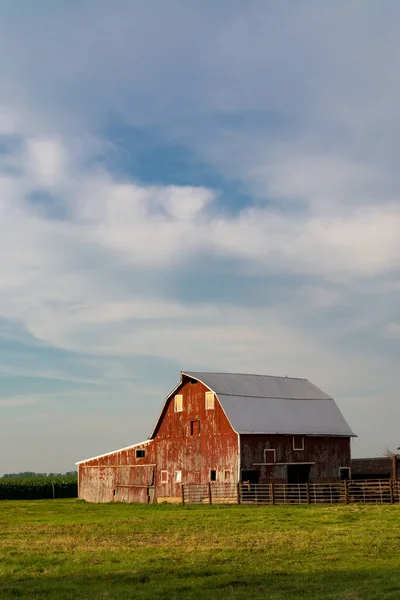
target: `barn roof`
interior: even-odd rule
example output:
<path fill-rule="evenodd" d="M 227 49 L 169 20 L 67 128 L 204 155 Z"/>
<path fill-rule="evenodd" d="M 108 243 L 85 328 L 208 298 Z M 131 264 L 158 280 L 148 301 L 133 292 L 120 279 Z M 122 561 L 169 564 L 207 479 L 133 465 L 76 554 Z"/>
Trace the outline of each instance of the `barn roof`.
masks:
<path fill-rule="evenodd" d="M 334 399 L 306 379 L 260 375 L 204 372 L 182 372 L 181 378 L 187 377 L 200 381 L 216 394 L 234 430 L 239 433 L 296 434 L 334 436 L 355 436 L 340 411 Z"/>
<path fill-rule="evenodd" d="M 383 475 L 388 476 L 392 471 L 393 462 L 391 457 L 376 457 L 372 458 L 360 458 L 351 460 L 351 467 L 352 475 Z"/>

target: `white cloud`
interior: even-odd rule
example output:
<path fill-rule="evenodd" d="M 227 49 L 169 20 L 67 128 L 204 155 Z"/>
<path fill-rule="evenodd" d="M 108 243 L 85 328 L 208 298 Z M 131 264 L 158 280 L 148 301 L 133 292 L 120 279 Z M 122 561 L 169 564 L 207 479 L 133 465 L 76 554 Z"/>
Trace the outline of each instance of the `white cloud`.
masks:
<path fill-rule="evenodd" d="M 182 323 L 191 319 L 205 327 L 206 339 L 225 315 L 231 314 L 225 326 L 230 336 L 245 343 L 248 320 L 240 314 L 238 322 L 244 323 L 243 327 L 230 329 L 235 318 L 227 307 L 216 307 L 211 295 L 208 301 L 202 300 L 190 308 L 180 303 L 156 299 L 145 287 L 132 298 L 109 284 L 104 261 L 130 269 L 133 277 L 138 277 L 137 270 L 178 269 L 197 255 L 235 258 L 251 269 L 258 264 L 259 274 L 280 273 L 312 275 L 331 281 L 381 275 L 400 265 L 400 211 L 395 205 L 359 207 L 348 214 L 286 213 L 266 204 L 247 209 L 233 217 L 211 217 L 203 210 L 218 197 L 208 188 L 169 186 L 147 186 L 114 177 L 103 168 L 77 168 L 69 158 L 68 146 L 51 140 L 30 139 L 28 158 L 21 149 L 21 174 L 3 177 L 0 182 L 2 219 L 0 226 L 3 249 L 0 259 L 1 315 L 19 321 L 37 339 L 61 348 L 105 353 L 154 352 L 152 344 L 132 333 L 128 344 L 119 328 L 117 345 L 109 331 L 109 326 L 131 320 L 140 331 L 140 322 L 151 320 Z M 39 183 L 69 208 L 69 219 L 50 218 L 29 201 L 29 195 Z M 95 328 L 107 327 L 107 337 L 102 341 L 105 334 Z M 220 342 L 224 339 L 224 331 L 218 328 Z M 82 265 L 82 257 L 87 255 L 89 262 Z M 197 339 L 204 337 L 195 327 Z M 166 344 L 164 355 L 172 351 Z"/>
<path fill-rule="evenodd" d="M 42 139 L 27 139 L 26 144 L 27 157 L 26 159 L 28 175 L 31 178 L 32 184 L 40 188 L 51 189 L 60 184 L 66 169 L 65 160 L 65 153 L 62 144 L 53 139 Z"/>

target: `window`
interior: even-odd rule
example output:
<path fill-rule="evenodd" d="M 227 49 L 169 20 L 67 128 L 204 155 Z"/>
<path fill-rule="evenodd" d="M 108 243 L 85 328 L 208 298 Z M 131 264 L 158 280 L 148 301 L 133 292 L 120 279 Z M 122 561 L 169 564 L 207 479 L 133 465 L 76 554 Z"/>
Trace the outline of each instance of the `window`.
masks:
<path fill-rule="evenodd" d="M 206 392 L 205 395 L 205 406 L 206 410 L 210 410 L 214 409 L 214 393 L 212 392 Z"/>
<path fill-rule="evenodd" d="M 145 449 L 137 449 L 136 452 L 136 458 L 143 458 L 145 457 L 145 453 L 146 453 Z"/>
<path fill-rule="evenodd" d="M 190 422 L 190 435 L 192 436 L 201 434 L 200 433 L 200 420 L 195 420 Z"/>
<path fill-rule="evenodd" d="M 340 481 L 346 480 L 350 480 L 351 479 L 351 475 L 350 468 L 348 467 L 341 467 L 339 470 Z"/>
<path fill-rule="evenodd" d="M 167 483 L 168 481 L 168 471 L 166 470 L 162 470 L 161 473 L 161 483 Z"/>
<path fill-rule="evenodd" d="M 293 438 L 293 449 L 296 450 L 304 450 L 304 436 L 296 435 L 294 435 Z"/>
<path fill-rule="evenodd" d="M 183 410 L 183 397 L 180 393 L 179 395 L 175 395 L 174 402 L 174 411 L 177 412 L 182 412 Z"/>
<path fill-rule="evenodd" d="M 276 453 L 275 449 L 265 449 L 264 452 L 265 463 L 268 464 L 274 464 L 276 461 Z"/>
<path fill-rule="evenodd" d="M 180 470 L 176 471 L 175 472 L 175 482 L 177 483 L 181 483 L 182 479 L 182 471 Z"/>
<path fill-rule="evenodd" d="M 217 479 L 217 474 L 216 470 L 211 470 L 210 473 L 210 481 L 216 481 Z"/>
<path fill-rule="evenodd" d="M 225 471 L 224 474 L 224 480 L 226 483 L 230 483 L 231 481 L 231 472 L 229 471 Z"/>

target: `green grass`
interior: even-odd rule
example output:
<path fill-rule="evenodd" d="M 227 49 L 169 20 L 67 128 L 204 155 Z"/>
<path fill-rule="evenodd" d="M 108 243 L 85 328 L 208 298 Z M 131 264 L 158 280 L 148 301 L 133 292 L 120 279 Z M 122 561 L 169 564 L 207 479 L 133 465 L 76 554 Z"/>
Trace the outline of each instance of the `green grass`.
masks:
<path fill-rule="evenodd" d="M 399 600 L 400 594 L 400 506 L 257 507 L 241 506 L 174 506 L 165 504 L 152 506 L 118 504 L 92 505 L 76 500 L 0 501 L 0 598 L 81 599 L 133 599 L 148 600 L 198 599 L 339 600 Z"/>

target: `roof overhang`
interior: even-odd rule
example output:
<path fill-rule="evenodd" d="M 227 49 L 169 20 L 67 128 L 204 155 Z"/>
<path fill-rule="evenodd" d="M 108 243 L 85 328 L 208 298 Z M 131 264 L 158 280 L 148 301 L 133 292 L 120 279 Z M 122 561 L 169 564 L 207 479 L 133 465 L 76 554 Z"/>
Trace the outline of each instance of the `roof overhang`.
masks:
<path fill-rule="evenodd" d="M 321 433 L 293 432 L 271 431 L 239 431 L 238 433 L 241 435 L 271 435 L 290 436 L 294 435 L 298 436 L 317 437 L 340 437 L 338 438 L 359 437 L 354 433 L 349 434 L 341 433 Z"/>
<path fill-rule="evenodd" d="M 115 454 L 141 446 L 149 444 L 151 440 L 147 440 L 122 448 L 102 454 L 91 458 L 85 459 L 81 461 L 75 463 L 75 465 L 80 465 L 84 463 L 88 462 L 108 456 Z"/>

